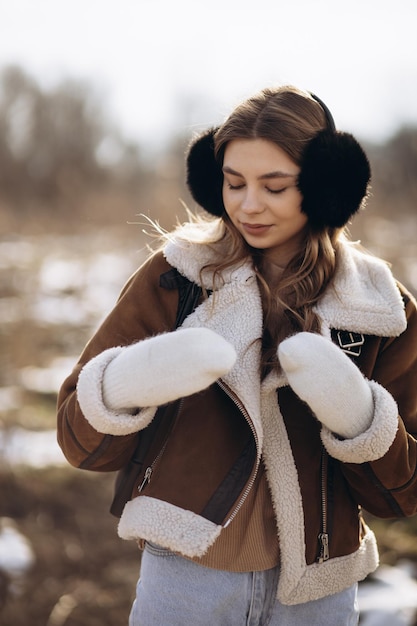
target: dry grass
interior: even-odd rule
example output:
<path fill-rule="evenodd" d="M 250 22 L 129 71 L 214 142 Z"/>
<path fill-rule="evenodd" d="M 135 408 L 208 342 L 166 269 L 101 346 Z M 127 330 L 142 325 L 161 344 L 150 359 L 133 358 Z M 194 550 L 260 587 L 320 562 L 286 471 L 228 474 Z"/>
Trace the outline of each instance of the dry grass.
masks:
<path fill-rule="evenodd" d="M 140 554 L 135 543 L 120 540 L 116 533 L 117 520 L 108 514 L 112 485 L 112 476 L 85 473 L 69 468 L 46 468 L 43 470 L 23 469 L 0 472 L 0 491 L 2 495 L 0 506 L 0 517 L 12 518 L 22 533 L 29 539 L 35 554 L 35 564 L 17 586 L 4 572 L 0 573 L 0 623 L 4 626 L 55 626 L 111 626 L 126 624 L 140 565 Z"/>

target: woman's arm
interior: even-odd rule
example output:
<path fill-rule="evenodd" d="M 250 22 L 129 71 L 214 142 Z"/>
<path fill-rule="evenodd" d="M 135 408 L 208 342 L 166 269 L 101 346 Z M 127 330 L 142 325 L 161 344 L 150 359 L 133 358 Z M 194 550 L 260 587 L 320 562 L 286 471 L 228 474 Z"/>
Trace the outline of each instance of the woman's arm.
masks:
<path fill-rule="evenodd" d="M 341 463 L 341 468 L 357 502 L 373 514 L 382 517 L 413 515 L 417 512 L 417 309 L 413 297 L 406 297 L 407 328 L 399 337 L 383 340 L 372 366 L 367 365 L 366 378 L 359 369 L 339 348 L 323 337 L 309 333 L 300 333 L 282 342 L 279 351 L 280 360 L 290 385 L 298 396 L 309 405 L 313 413 L 322 424 L 321 437 L 327 452 Z"/>
<path fill-rule="evenodd" d="M 398 410 L 398 429 L 394 440 L 388 451 L 381 458 L 362 465 L 345 464 L 343 470 L 352 490 L 360 503 L 371 513 L 380 517 L 410 516 L 417 513 L 417 311 L 416 302 L 412 297 L 408 297 L 406 306 L 407 330 L 398 337 L 386 341 L 377 358 L 372 377 L 391 393 L 397 404 Z"/>
<path fill-rule="evenodd" d="M 64 382 L 58 395 L 57 414 L 58 441 L 68 461 L 76 467 L 101 471 L 109 471 L 116 470 L 123 466 L 131 455 L 136 445 L 137 433 L 121 436 L 99 433 L 85 418 L 78 403 L 76 390 L 79 374 L 85 364 L 99 354 L 110 348 L 117 346 L 126 346 L 156 334 L 169 331 L 174 327 L 178 298 L 178 291 L 165 289 L 159 286 L 160 275 L 172 268 L 160 253 L 149 258 L 129 280 L 123 289 L 115 306 L 85 348 L 72 372 Z"/>

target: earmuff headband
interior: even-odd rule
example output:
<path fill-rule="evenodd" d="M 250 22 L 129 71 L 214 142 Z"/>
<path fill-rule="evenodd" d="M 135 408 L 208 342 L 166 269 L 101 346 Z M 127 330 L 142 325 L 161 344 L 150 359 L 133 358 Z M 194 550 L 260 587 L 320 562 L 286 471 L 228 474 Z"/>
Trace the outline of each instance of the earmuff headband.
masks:
<path fill-rule="evenodd" d="M 327 106 L 318 96 L 311 92 L 309 92 L 312 98 L 320 105 L 324 112 L 325 113 L 328 129 L 335 132 L 336 131 L 336 127 L 334 119 L 332 114 Z"/>

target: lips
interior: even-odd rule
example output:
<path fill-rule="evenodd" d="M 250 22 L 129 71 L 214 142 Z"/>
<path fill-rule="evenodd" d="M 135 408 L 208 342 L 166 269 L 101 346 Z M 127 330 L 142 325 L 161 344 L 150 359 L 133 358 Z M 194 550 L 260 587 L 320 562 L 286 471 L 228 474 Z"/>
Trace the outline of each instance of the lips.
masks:
<path fill-rule="evenodd" d="M 271 225 L 261 224 L 242 223 L 242 229 L 249 234 L 256 235 L 260 235 L 264 234 L 269 230 L 270 226 Z"/>

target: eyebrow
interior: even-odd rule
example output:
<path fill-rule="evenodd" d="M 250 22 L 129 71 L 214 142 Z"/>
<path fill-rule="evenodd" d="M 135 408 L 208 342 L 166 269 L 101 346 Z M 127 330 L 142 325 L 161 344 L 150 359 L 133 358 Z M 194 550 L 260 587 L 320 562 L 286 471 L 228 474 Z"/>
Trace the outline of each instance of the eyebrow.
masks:
<path fill-rule="evenodd" d="M 259 180 L 265 180 L 279 178 L 284 178 L 295 177 L 299 174 L 292 174 L 280 171 L 274 171 L 272 172 L 266 173 L 258 177 Z M 227 165 L 223 167 L 223 172 L 239 177 L 244 178 L 242 174 L 236 171 L 232 168 Z"/>

